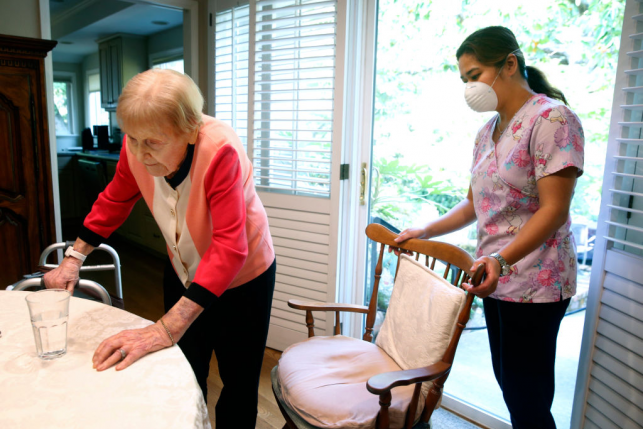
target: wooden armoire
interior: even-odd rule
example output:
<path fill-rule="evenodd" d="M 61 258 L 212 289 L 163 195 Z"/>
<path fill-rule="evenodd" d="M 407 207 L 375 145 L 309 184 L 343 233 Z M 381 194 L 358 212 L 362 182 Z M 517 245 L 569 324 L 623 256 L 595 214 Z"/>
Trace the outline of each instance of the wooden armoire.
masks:
<path fill-rule="evenodd" d="M 27 274 L 36 271 L 39 256 L 43 249 L 55 241 L 55 233 L 49 134 L 47 111 L 44 59 L 57 43 L 56 41 L 0 35 L 0 289 L 4 289 Z"/>

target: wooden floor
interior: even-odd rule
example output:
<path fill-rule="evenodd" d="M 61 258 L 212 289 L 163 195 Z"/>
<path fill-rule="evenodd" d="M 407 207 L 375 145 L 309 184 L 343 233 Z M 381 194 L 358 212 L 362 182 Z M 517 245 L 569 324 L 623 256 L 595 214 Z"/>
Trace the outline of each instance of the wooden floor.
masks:
<path fill-rule="evenodd" d="M 111 246 L 115 248 L 121 260 L 122 272 L 123 296 L 126 310 L 149 320 L 156 321 L 164 314 L 163 307 L 162 279 L 165 259 L 152 255 L 116 238 L 108 241 Z M 285 423 L 272 392 L 270 372 L 277 362 L 282 352 L 270 349 L 266 349 L 262 370 L 259 393 L 258 417 L 256 427 L 261 429 L 276 428 L 282 429 Z M 221 392 L 222 382 L 219 376 L 216 358 L 213 354 L 208 382 L 208 409 L 211 421 L 212 427 L 215 428 L 214 416 L 215 412 L 214 408 Z M 85 273 L 82 277 L 94 280 L 106 287 L 111 293 L 115 292 L 112 272 Z M 103 252 L 96 252 L 87 259 L 86 264 L 110 263 L 110 256 Z"/>

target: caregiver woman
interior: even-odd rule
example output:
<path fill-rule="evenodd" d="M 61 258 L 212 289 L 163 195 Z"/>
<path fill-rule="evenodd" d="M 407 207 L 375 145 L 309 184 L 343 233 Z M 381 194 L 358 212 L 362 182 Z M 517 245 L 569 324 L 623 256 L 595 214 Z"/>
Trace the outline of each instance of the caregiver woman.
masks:
<path fill-rule="evenodd" d="M 476 288 L 465 286 L 467 290 L 483 298 L 494 372 L 509 410 L 513 428 L 556 428 L 550 411 L 554 395 L 554 366 L 557 336 L 562 318 L 576 289 L 576 252 L 570 228 L 569 208 L 577 177 L 583 173 L 583 131 L 578 118 L 566 105 L 566 99 L 560 91 L 550 86 L 541 71 L 528 66 L 512 32 L 504 27 L 488 27 L 471 34 L 457 50 L 460 75 L 465 84 L 465 99 L 472 109 L 479 112 L 494 111 L 498 112 L 479 131 L 476 137 L 468 196 L 443 217 L 422 226 L 403 230 L 397 242 L 413 237 L 430 238 L 462 228 L 477 220 L 478 238 L 477 259 L 472 270 L 480 264 L 486 264 L 486 280 Z"/>
<path fill-rule="evenodd" d="M 137 200 L 142 196 L 150 209 L 166 240 L 169 259 L 165 269 L 163 289 L 166 314 L 155 324 L 143 329 L 124 331 L 103 341 L 93 355 L 93 366 L 100 372 L 116 364 L 116 370 L 124 369 L 148 353 L 178 344 L 190 363 L 206 399 L 209 364 L 214 349 L 224 387 L 216 407 L 216 426 L 222 428 L 254 428 L 257 412 L 257 396 L 260 372 L 267 336 L 275 278 L 276 262 L 265 210 L 255 192 L 251 164 L 238 137 L 232 129 L 219 120 L 202 114 L 203 98 L 194 82 L 187 76 L 173 71 L 152 69 L 138 75 L 127 83 L 119 99 L 117 110 L 118 122 L 126 135 L 114 179 L 100 195 L 85 220 L 83 230 L 59 267 L 45 276 L 46 287 L 65 287 L 72 292 L 84 258 L 123 223 Z"/>

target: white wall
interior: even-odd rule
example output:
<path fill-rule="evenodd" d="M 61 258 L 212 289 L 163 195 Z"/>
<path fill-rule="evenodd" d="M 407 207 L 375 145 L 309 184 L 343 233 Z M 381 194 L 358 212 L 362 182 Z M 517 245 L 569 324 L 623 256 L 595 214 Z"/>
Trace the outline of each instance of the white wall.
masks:
<path fill-rule="evenodd" d="M 41 38 L 41 33 L 39 7 L 39 0 L 0 0 L 0 34 L 11 35 L 34 38 Z"/>
<path fill-rule="evenodd" d="M 169 51 L 182 50 L 183 48 L 183 26 L 180 25 L 161 32 L 160 32 L 148 37 L 147 45 L 148 55 L 152 56 Z"/>

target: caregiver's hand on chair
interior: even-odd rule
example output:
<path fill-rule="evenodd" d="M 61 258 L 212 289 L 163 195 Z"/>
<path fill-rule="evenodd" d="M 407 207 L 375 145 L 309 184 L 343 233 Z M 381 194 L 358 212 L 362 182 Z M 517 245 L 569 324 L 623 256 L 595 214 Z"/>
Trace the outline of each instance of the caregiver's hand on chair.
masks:
<path fill-rule="evenodd" d="M 481 265 L 485 264 L 485 273 L 486 277 L 482 283 L 476 287 L 474 287 L 469 283 L 462 283 L 462 288 L 467 291 L 481 298 L 485 298 L 495 292 L 500 275 L 500 264 L 496 259 L 488 256 L 483 256 L 476 260 L 471 268 L 472 273 Z"/>

